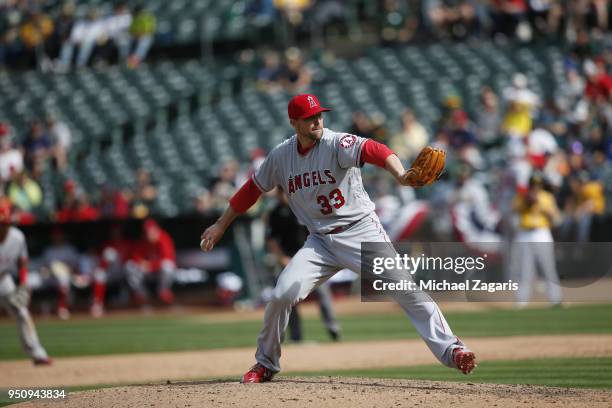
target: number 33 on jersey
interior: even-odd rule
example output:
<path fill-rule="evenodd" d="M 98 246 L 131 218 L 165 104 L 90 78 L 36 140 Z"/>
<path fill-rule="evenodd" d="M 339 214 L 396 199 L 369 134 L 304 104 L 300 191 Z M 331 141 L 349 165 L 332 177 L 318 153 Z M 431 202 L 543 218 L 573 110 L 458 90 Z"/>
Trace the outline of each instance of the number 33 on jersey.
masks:
<path fill-rule="evenodd" d="M 306 226 L 310 232 L 324 234 L 349 223 L 363 218 L 374 210 L 374 205 L 363 188 L 360 169 L 361 161 L 361 150 L 366 139 L 353 135 L 334 132 L 326 128 L 321 139 L 309 150 L 303 154 L 298 151 L 298 141 L 295 135 L 285 141 L 272 150 L 252 179 L 262 191 L 269 191 L 277 185 L 281 187 L 287 195 L 290 206 L 300 222 Z"/>

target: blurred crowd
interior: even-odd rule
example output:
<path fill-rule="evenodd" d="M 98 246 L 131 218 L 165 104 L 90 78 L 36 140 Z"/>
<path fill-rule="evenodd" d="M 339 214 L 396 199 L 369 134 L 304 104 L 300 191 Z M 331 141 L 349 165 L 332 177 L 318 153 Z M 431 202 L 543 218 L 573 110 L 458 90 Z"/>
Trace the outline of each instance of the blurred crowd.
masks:
<path fill-rule="evenodd" d="M 266 43 L 284 47 L 303 43 L 307 39 L 316 47 L 324 46 L 323 40 L 331 34 L 354 37 L 366 33 L 376 35 L 382 45 L 402 44 L 450 39 L 459 40 L 482 38 L 492 38 L 499 41 L 511 39 L 523 42 L 540 41 L 559 41 L 580 42 L 591 36 L 600 37 L 609 29 L 612 6 L 609 0 L 385 0 L 348 2 L 337 0 L 247 0 L 217 16 L 221 20 L 234 18 L 254 47 Z M 2 0 L 0 4 L 0 66 L 34 67 L 61 72 L 99 62 L 104 63 L 118 61 L 134 67 L 144 60 L 153 43 L 156 31 L 156 17 L 142 5 L 147 2 L 104 2 L 95 7 L 69 0 L 61 2 L 46 2 L 42 0 Z M 186 14 L 185 19 L 194 17 Z"/>
<path fill-rule="evenodd" d="M 555 228 L 558 240 L 584 242 L 593 238 L 593 228 L 600 227 L 595 238 L 601 240 L 610 236 L 602 230 L 606 218 L 612 214 L 612 109 L 607 54 L 582 58 L 572 52 L 565 61 L 566 82 L 554 99 L 544 100 L 530 89 L 527 77 L 520 73 L 514 75 L 511 85 L 498 94 L 486 86 L 482 88 L 479 107 L 472 116 L 465 111 L 460 95 L 450 94 L 442 102 L 441 115 L 431 135 L 409 108 L 403 113 L 401 132 L 392 135 L 381 122 L 360 111 L 354 115 L 353 132 L 387 142 L 408 166 L 423 146 L 430 145 L 444 149 L 449 155 L 446 176 L 433 187 L 430 199 L 434 227 L 441 237 L 477 242 L 503 239 L 503 234 L 513 230 L 513 223 L 520 222 L 521 213 L 516 204 L 517 199 L 528 199 L 536 187 L 541 187 L 553 194 L 561 216 L 546 221 L 546 227 Z M 390 213 L 384 217 L 393 220 L 393 212 L 415 196 L 399 196 L 395 201 L 388 199 L 389 190 L 374 179 L 372 195 L 381 199 L 379 211 Z"/>
<path fill-rule="evenodd" d="M 93 64 L 118 61 L 134 68 L 145 59 L 153 41 L 156 28 L 156 18 L 142 6 L 131 8 L 125 3 L 119 2 L 106 4 L 104 9 L 93 7 L 77 7 L 76 2 L 68 1 L 59 4 L 46 2 L 42 0 L 2 0 L 0 4 L 0 67 L 35 67 L 47 71 L 65 72 L 73 68 L 79 68 Z"/>
<path fill-rule="evenodd" d="M 246 9 L 246 13 L 256 27 L 264 27 L 282 21 L 293 40 L 302 32 L 315 36 L 332 30 L 343 33 L 358 29 L 361 24 L 374 23 L 382 44 L 403 44 L 415 41 L 427 41 L 445 39 L 463 40 L 472 37 L 492 37 L 501 41 L 512 38 L 525 42 L 544 39 L 555 40 L 567 39 L 571 41 L 583 35 L 600 34 L 610 28 L 610 14 L 612 6 L 609 0 L 577 0 L 573 1 L 549 0 L 388 0 L 347 2 L 336 0 L 252 0 Z"/>
<path fill-rule="evenodd" d="M 109 184 L 101 186 L 95 197 L 90 197 L 83 187 L 70 177 L 67 165 L 72 135 L 69 127 L 53 113 L 48 113 L 44 120 L 36 119 L 31 122 L 29 130 L 23 138 L 16 137 L 12 128 L 6 123 L 0 122 L 0 198 L 6 197 L 12 204 L 14 221 L 22 225 L 48 221 L 61 223 L 70 222 L 95 221 L 102 219 L 111 219 L 120 220 L 130 218 L 142 219 L 152 214 L 157 194 L 157 189 L 148 171 L 140 168 L 136 171 L 134 185 L 124 188 Z M 58 180 L 63 183 L 59 188 L 57 202 L 45 203 L 45 192 L 42 187 L 44 174 L 53 170 L 59 175 Z M 48 188 L 55 188 L 52 183 Z"/>

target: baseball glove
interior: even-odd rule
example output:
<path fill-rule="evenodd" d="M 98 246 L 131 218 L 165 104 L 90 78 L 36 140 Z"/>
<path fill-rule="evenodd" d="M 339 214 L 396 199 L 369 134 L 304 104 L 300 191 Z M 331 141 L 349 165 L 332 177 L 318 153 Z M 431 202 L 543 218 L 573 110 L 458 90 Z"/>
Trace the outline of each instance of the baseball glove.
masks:
<path fill-rule="evenodd" d="M 17 308 L 24 307 L 28 307 L 30 300 L 30 292 L 28 288 L 24 286 L 19 286 L 9 297 L 9 303 Z"/>
<path fill-rule="evenodd" d="M 404 184 L 413 187 L 421 187 L 435 182 L 441 175 L 445 166 L 445 159 L 446 155 L 445 151 L 428 146 L 423 148 L 412 164 L 410 169 L 404 174 Z"/>

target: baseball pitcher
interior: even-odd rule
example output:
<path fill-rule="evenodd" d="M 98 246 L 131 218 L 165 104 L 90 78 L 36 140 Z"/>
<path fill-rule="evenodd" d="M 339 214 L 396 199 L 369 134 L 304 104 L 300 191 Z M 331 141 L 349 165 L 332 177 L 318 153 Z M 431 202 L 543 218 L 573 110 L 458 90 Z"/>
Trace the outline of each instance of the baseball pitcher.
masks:
<path fill-rule="evenodd" d="M 35 365 L 49 365 L 52 361 L 40 343 L 31 317 L 28 310 L 30 295 L 29 290 L 26 285 L 27 281 L 28 256 L 26 243 L 24 234 L 18 229 L 10 225 L 11 211 L 10 203 L 6 201 L 0 201 L 0 302 L 10 315 L 17 320 L 22 348 L 32 360 Z M 19 287 L 15 285 L 11 273 L 17 271 L 19 275 Z"/>
<path fill-rule="evenodd" d="M 303 93 L 292 98 L 288 106 L 288 117 L 296 134 L 274 148 L 257 171 L 230 200 L 230 205 L 221 217 L 201 235 L 201 248 L 206 251 L 212 249 L 235 218 L 253 205 L 262 193 L 280 185 L 288 197 L 289 205 L 300 222 L 307 227 L 310 233 L 304 245 L 295 255 L 279 276 L 272 298 L 265 309 L 264 324 L 257 341 L 256 363 L 242 378 L 242 383 L 258 383 L 268 381 L 280 370 L 281 338 L 287 326 L 292 306 L 307 297 L 309 293 L 345 267 L 358 273 L 361 269 L 361 242 L 391 242 L 374 211 L 375 207 L 365 190 L 362 182 L 360 168 L 366 162 L 385 169 L 402 185 L 416 187 L 427 185 L 437 180 L 444 168 L 445 155 L 443 151 L 427 147 L 422 150 L 409 170 L 405 170 L 398 157 L 384 145 L 355 135 L 335 132 L 324 127 L 322 112 L 331 110 L 321 106 L 316 96 Z M 452 332 L 437 305 L 416 292 L 396 299 L 434 355 L 446 366 L 457 368 L 467 375 L 476 367 L 475 356 Z"/>

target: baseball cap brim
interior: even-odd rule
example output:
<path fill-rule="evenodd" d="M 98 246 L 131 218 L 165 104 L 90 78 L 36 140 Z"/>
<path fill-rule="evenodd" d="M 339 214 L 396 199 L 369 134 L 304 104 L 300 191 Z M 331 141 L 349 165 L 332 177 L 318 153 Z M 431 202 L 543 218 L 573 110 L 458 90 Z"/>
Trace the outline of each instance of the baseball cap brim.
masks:
<path fill-rule="evenodd" d="M 318 106 L 305 113 L 300 117 L 297 118 L 300 119 L 306 119 L 322 112 L 325 112 L 332 111 L 332 109 Z"/>

